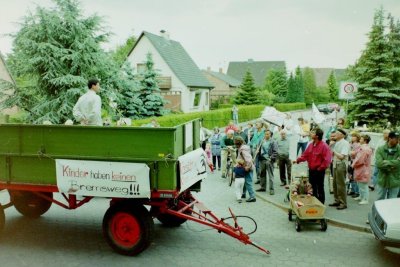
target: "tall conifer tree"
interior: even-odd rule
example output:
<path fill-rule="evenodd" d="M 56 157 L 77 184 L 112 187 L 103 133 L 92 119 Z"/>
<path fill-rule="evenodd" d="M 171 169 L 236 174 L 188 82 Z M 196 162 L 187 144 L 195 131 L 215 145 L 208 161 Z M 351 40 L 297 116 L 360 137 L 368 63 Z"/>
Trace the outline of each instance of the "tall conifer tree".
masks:
<path fill-rule="evenodd" d="M 242 82 L 236 95 L 235 94 L 234 103 L 237 104 L 242 104 L 247 105 L 260 104 L 261 102 L 258 92 L 258 91 L 255 85 L 254 80 L 249 70 L 247 70 Z"/>
<path fill-rule="evenodd" d="M 141 85 L 139 98 L 143 104 L 143 116 L 148 117 L 155 116 L 159 116 L 163 115 L 165 111 L 163 107 L 164 107 L 164 100 L 162 96 L 161 97 L 161 92 L 159 88 L 157 78 L 158 74 L 154 68 L 154 64 L 151 53 L 147 53 L 147 59 L 145 63 L 146 68 L 141 79 L 140 84 Z"/>
<path fill-rule="evenodd" d="M 384 18 L 384 12 L 382 8 L 375 12 L 372 28 L 369 34 L 369 40 L 364 51 L 355 66 L 353 70 L 355 74 L 355 79 L 358 83 L 358 92 L 355 99 L 350 106 L 351 115 L 353 119 L 359 121 L 373 125 L 378 123 L 384 124 L 390 119 L 392 111 L 398 107 L 393 103 L 393 99 L 397 99 L 398 104 L 400 97 L 389 90 L 395 85 L 393 84 L 394 72 L 393 53 L 389 47 L 388 43 L 388 39 L 385 35 Z"/>

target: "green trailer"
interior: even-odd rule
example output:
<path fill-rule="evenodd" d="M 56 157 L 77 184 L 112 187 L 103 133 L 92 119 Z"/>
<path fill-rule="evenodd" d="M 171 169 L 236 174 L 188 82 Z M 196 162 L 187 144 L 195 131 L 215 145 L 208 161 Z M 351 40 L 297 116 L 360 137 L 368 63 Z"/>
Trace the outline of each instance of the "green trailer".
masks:
<path fill-rule="evenodd" d="M 0 190 L 9 190 L 10 202 L 0 206 L 0 230 L 4 229 L 5 219 L 4 209 L 13 206 L 24 216 L 35 218 L 44 214 L 53 203 L 67 209 L 76 209 L 96 197 L 110 198 L 110 206 L 103 218 L 103 234 L 108 243 L 116 252 L 127 255 L 136 255 L 148 247 L 152 239 L 154 218 L 169 226 L 178 226 L 187 220 L 191 220 L 207 225 L 236 238 L 246 244 L 251 244 L 268 253 L 268 251 L 252 242 L 236 223 L 234 228 L 217 217 L 201 203 L 192 196 L 191 192 L 200 190 L 201 180 L 207 176 L 208 162 L 199 142 L 200 128 L 199 119 L 174 127 L 151 128 L 147 127 L 107 127 L 85 126 L 0 124 Z M 62 194 L 64 202 L 53 198 L 54 193 Z M 150 205 L 150 210 L 144 207 Z"/>

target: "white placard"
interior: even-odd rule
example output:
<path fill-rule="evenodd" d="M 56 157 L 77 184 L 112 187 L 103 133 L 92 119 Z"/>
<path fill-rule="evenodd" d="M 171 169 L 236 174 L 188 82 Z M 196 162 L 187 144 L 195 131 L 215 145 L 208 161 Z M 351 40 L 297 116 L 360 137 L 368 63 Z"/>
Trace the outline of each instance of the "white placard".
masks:
<path fill-rule="evenodd" d="M 150 186 L 149 167 L 143 163 L 104 162 L 100 161 L 90 161 L 76 160 L 56 159 L 56 169 L 57 185 L 60 192 L 71 194 L 86 196 L 111 197 L 130 198 L 150 198 Z"/>
<path fill-rule="evenodd" d="M 207 170 L 208 166 L 205 153 L 201 147 L 196 150 L 188 153 L 178 158 L 180 169 L 180 192 L 182 192 L 197 182 L 207 177 Z"/>
<path fill-rule="evenodd" d="M 357 88 L 358 84 L 354 82 L 341 82 L 340 87 L 339 95 L 339 99 L 354 99 L 355 96 L 353 95 L 357 92 Z"/>

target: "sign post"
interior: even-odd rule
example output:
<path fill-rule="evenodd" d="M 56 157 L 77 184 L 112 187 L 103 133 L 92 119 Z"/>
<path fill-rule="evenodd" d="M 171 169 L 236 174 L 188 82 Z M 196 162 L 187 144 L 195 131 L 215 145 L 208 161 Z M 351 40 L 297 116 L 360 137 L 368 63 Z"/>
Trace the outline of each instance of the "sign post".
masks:
<path fill-rule="evenodd" d="M 353 82 L 341 82 L 340 86 L 339 95 L 339 99 L 345 99 L 346 101 L 346 116 L 348 112 L 348 106 L 349 100 L 351 100 L 355 98 L 355 94 L 357 91 L 358 86 L 357 83 Z"/>

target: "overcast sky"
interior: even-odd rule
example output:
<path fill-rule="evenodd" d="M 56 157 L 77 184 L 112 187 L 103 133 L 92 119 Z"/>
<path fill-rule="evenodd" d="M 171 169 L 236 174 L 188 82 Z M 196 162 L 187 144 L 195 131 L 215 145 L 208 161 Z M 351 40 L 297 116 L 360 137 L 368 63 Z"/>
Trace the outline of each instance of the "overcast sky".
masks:
<path fill-rule="evenodd" d="M 127 38 L 133 34 L 138 36 L 143 30 L 158 34 L 162 28 L 170 33 L 170 38 L 181 43 L 199 67 L 204 69 L 208 66 L 215 70 L 221 67 L 226 71 L 229 61 L 245 61 L 250 58 L 256 61 L 269 61 L 284 60 L 290 70 L 297 66 L 345 68 L 356 61 L 367 41 L 367 34 L 371 29 L 374 11 L 382 5 L 386 11 L 392 13 L 396 19 L 400 19 L 400 0 L 202 0 L 80 0 L 85 14 L 97 13 L 105 18 L 105 25 L 114 33 L 107 48 L 124 43 Z M 18 22 L 29 10 L 34 11 L 36 4 L 47 7 L 53 5 L 51 0 L 0 0 L 0 34 L 5 34 L 18 31 Z M 11 51 L 12 39 L 0 35 L 0 51 L 5 55 Z"/>

